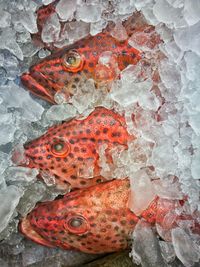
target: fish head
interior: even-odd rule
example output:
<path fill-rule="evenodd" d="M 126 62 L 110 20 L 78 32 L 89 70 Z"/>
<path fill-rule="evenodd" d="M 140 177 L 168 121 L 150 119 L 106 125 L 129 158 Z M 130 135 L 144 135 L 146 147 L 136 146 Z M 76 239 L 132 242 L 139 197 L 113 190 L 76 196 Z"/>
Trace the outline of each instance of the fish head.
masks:
<path fill-rule="evenodd" d="M 49 102 L 53 103 L 60 102 L 56 98 L 58 92 L 63 96 L 66 101 L 76 92 L 78 85 L 81 81 L 84 81 L 90 77 L 84 73 L 85 63 L 85 58 L 83 53 L 76 48 L 76 45 L 62 49 L 47 57 L 31 67 L 29 72 L 22 74 L 21 78 L 22 84 L 30 90 L 35 95 L 40 97 Z"/>
<path fill-rule="evenodd" d="M 18 165 L 40 169 L 41 175 L 49 174 L 55 176 L 55 182 L 57 185 L 64 186 L 70 184 L 73 188 L 86 187 L 102 181 L 103 178 L 99 178 L 101 168 L 99 162 L 99 150 L 103 144 L 107 147 L 108 152 L 105 152 L 105 156 L 108 161 L 111 157 L 112 149 L 118 145 L 127 150 L 127 142 L 134 139 L 134 136 L 130 136 L 127 131 L 124 117 L 112 111 L 102 107 L 98 107 L 86 118 L 76 118 L 58 125 L 52 126 L 45 134 L 40 137 L 25 144 L 24 149 L 25 159 L 23 163 Z M 17 157 L 17 153 L 12 153 L 14 154 L 13 158 Z"/>
<path fill-rule="evenodd" d="M 68 126 L 62 125 L 56 125 L 52 127 L 42 136 L 25 144 L 24 147 L 25 160 L 22 166 L 39 169 L 41 177 L 53 177 L 54 183 L 60 187 L 68 187 L 69 183 L 73 188 L 85 187 L 102 181 L 102 178 L 98 177 L 98 167 L 97 162 L 98 158 L 98 154 L 95 149 L 94 144 L 90 141 L 86 142 L 81 140 L 81 138 L 76 138 L 76 133 L 72 130 L 74 125 Z"/>
<path fill-rule="evenodd" d="M 26 218 L 22 220 L 21 227 L 23 233 L 36 242 L 37 238 L 29 230 L 24 227 L 28 222 L 31 229 L 39 236 L 51 245 L 69 249 L 79 250 L 88 253 L 99 253 L 110 252 L 124 249 L 129 245 L 130 235 L 139 219 L 127 208 L 127 204 L 129 196 L 129 182 L 126 180 L 115 180 L 90 187 L 87 189 L 82 189 L 71 192 L 65 195 L 62 199 L 58 199 L 53 201 L 39 204 Z"/>

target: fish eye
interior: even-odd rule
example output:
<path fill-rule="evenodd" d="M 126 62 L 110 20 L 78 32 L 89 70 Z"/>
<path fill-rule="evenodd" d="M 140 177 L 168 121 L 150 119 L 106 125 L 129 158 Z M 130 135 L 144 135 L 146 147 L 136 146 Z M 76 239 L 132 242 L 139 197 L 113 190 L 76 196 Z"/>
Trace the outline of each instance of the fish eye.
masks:
<path fill-rule="evenodd" d="M 72 216 L 68 218 L 65 223 L 64 226 L 69 232 L 77 234 L 82 234 L 87 232 L 89 228 L 89 226 L 87 222 L 84 217 L 80 216 Z"/>
<path fill-rule="evenodd" d="M 81 226 L 83 222 L 82 218 L 72 218 L 69 222 L 70 226 L 73 227 L 80 227 Z"/>
<path fill-rule="evenodd" d="M 76 72 L 82 69 L 84 63 L 84 59 L 83 56 L 80 55 L 77 51 L 73 50 L 69 51 L 68 52 L 64 57 L 64 65 L 67 69 L 68 71 L 72 72 Z"/>
<path fill-rule="evenodd" d="M 69 153 L 70 148 L 68 144 L 69 143 L 67 143 L 62 140 L 57 139 L 59 140 L 54 140 L 54 142 L 51 146 L 51 150 L 54 155 L 63 157 L 64 156 Z"/>

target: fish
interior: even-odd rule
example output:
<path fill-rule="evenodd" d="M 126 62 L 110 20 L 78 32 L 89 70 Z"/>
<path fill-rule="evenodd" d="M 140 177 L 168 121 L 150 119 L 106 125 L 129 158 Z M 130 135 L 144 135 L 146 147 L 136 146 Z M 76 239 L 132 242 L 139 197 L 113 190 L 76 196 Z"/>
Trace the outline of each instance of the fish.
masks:
<path fill-rule="evenodd" d="M 126 179 L 118 179 L 101 183 L 90 187 L 76 190 L 68 193 L 62 198 L 38 204 L 28 215 L 21 220 L 19 227 L 20 230 L 26 237 L 39 244 L 51 247 L 57 247 L 68 250 L 77 250 L 87 253 L 96 254 L 113 252 L 126 249 L 131 246 L 132 241 L 131 236 L 134 231 L 136 225 L 141 219 L 146 221 L 152 228 L 156 224 L 161 224 L 166 214 L 171 211 L 172 205 L 158 205 L 159 198 L 156 196 L 145 210 L 139 215 L 134 214 L 129 208 L 129 202 L 131 190 L 130 186 L 130 182 L 127 177 Z M 178 226 L 176 221 L 164 220 L 171 226 L 165 225 L 168 231 Z M 198 221 L 196 228 L 200 235 L 200 225 Z M 174 203 L 178 202 L 182 203 L 183 200 L 178 201 L 174 199 Z M 187 221 L 192 218 L 186 216 L 185 218 Z"/>
<path fill-rule="evenodd" d="M 21 74 L 21 83 L 35 95 L 53 104 L 59 103 L 57 96 L 61 94 L 65 102 L 71 103 L 70 102 L 73 95 L 80 91 L 80 87 L 84 84 L 87 79 L 92 79 L 97 90 L 104 84 L 108 92 L 110 90 L 112 82 L 120 77 L 120 71 L 124 70 L 130 64 L 136 65 L 143 57 L 143 52 L 133 47 L 128 43 L 128 39 L 121 41 L 114 38 L 111 33 L 111 29 L 114 27 L 112 22 L 100 33 L 93 36 L 89 35 L 79 40 L 72 44 L 59 49 L 54 48 L 52 54 L 41 60 L 30 67 L 29 71 Z M 134 32 L 145 31 L 154 32 L 154 27 L 140 22 L 136 29 L 136 18 L 142 15 L 135 14 L 133 16 L 123 23 L 123 25 L 127 32 L 127 36 L 131 36 Z M 40 32 L 37 35 L 37 39 L 47 18 L 55 12 L 55 2 L 38 10 L 38 27 Z M 100 62 L 100 57 L 108 52 L 111 54 L 107 63 Z M 156 44 L 159 43 L 160 39 L 154 36 L 152 43 Z"/>
<path fill-rule="evenodd" d="M 18 164 L 22 166 L 39 169 L 41 174 L 47 174 L 55 177 L 55 184 L 62 188 L 68 187 L 70 185 L 72 189 L 75 188 L 86 187 L 106 180 L 100 175 L 101 169 L 99 165 L 99 150 L 102 145 L 106 145 L 105 156 L 108 162 L 112 162 L 111 149 L 117 146 L 121 146 L 124 150 L 128 148 L 128 142 L 136 138 L 128 133 L 124 117 L 116 113 L 112 110 L 107 109 L 103 107 L 98 107 L 86 118 L 75 118 L 57 125 L 50 127 L 45 134 L 40 137 L 25 144 L 24 145 L 24 162 Z M 12 158 L 13 162 L 17 162 L 18 150 L 14 150 Z"/>

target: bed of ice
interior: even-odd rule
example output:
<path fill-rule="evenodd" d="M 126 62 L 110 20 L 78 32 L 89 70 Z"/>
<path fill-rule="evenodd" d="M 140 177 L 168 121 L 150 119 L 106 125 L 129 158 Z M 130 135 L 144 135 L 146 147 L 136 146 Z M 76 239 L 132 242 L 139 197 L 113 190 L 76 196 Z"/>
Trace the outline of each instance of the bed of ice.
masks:
<path fill-rule="evenodd" d="M 154 70 L 158 70 L 161 80 L 155 85 L 148 67 L 142 80 L 137 75 L 143 67 L 140 63 L 136 67 L 130 66 L 122 72 L 120 81 L 113 83 L 111 92 L 99 102 L 107 107 L 113 107 L 119 112 L 125 112 L 128 130 L 139 138 L 130 145 L 128 151 L 120 151 L 120 147 L 113 151 L 115 166 L 111 168 L 102 162 L 104 176 L 112 170 L 113 177 L 121 178 L 128 175 L 134 185 L 134 211 L 138 214 L 149 204 L 156 194 L 161 198 L 161 204 L 180 199 L 186 194 L 189 202 L 184 206 L 168 213 L 166 220 L 172 220 L 183 208 L 189 213 L 195 212 L 199 217 L 200 207 L 200 104 L 200 0 L 115 0 L 111 1 L 95 0 L 60 0 L 56 8 L 56 13 L 50 17 L 42 32 L 42 37 L 45 42 L 53 42 L 58 47 L 71 43 L 85 36 L 89 33 L 93 35 L 101 31 L 109 21 L 117 21 L 113 36 L 124 39 L 126 34 L 120 22 L 128 17 L 136 10 L 142 12 L 149 24 L 154 25 L 164 42 L 152 51 L 147 45 L 140 46 L 135 38 L 130 38 L 129 43 L 143 51 Z M 27 70 L 31 62 L 50 54 L 49 50 L 34 45 L 31 40 L 31 34 L 37 32 L 37 28 L 35 10 L 43 4 L 49 4 L 52 0 L 0 0 L 0 154 L 0 266 L 60 266 L 64 264 L 81 264 L 96 257 L 78 253 L 45 248 L 25 240 L 17 231 L 18 218 L 27 214 L 38 201 L 55 198 L 60 192 L 53 187 L 36 180 L 37 171 L 13 166 L 11 162 L 11 151 L 16 145 L 20 148 L 25 141 L 41 135 L 47 127 L 56 122 L 74 117 L 78 113 L 89 113 L 94 107 L 99 95 L 95 95 L 93 83 L 89 81 L 79 94 L 73 97 L 73 108 L 64 103 L 57 106 L 52 106 L 32 96 L 20 86 L 19 77 L 22 72 Z M 199 266 L 200 252 L 200 239 L 189 231 L 190 221 L 184 222 L 178 227 L 167 233 L 157 226 L 157 231 L 160 236 L 170 236 L 169 241 L 159 241 L 155 233 L 146 222 L 140 220 L 133 234 L 134 242 L 132 250 L 133 261 L 144 266 Z M 60 21 L 66 21 L 64 29 L 60 35 Z M 166 56 L 159 60 L 156 56 L 159 50 Z M 160 183 L 153 178 L 160 177 Z M 104 54 L 101 60 L 106 60 Z M 134 112 L 134 121 L 131 119 Z M 154 165 L 154 169 L 148 167 Z M 73 17 L 77 20 L 72 22 Z"/>

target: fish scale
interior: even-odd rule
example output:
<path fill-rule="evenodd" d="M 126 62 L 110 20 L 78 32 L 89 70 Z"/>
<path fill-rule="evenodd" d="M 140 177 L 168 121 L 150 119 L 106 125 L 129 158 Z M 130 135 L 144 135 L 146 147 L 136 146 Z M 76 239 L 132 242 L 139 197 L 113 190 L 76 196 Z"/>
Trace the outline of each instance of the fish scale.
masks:
<path fill-rule="evenodd" d="M 120 146 L 124 149 L 128 149 L 128 142 L 134 139 L 136 137 L 130 135 L 127 131 L 124 117 L 111 110 L 102 107 L 98 107 L 86 118 L 73 119 L 58 125 L 53 126 L 43 135 L 35 140 L 29 142 L 24 145 L 26 162 L 20 165 L 32 168 L 39 168 L 41 177 L 44 173 L 51 176 L 54 175 L 56 184 L 60 187 L 68 187 L 69 185 L 74 188 L 86 187 L 106 180 L 100 176 L 101 168 L 99 162 L 99 153 L 101 146 L 106 145 L 105 154 L 105 158 L 108 163 L 112 163 L 112 157 L 111 150 L 115 147 Z M 18 154 L 15 150 L 13 156 L 13 162 Z"/>

